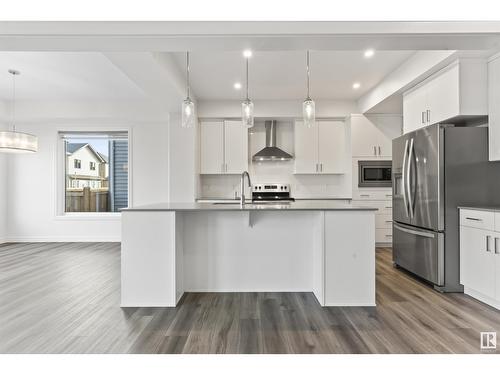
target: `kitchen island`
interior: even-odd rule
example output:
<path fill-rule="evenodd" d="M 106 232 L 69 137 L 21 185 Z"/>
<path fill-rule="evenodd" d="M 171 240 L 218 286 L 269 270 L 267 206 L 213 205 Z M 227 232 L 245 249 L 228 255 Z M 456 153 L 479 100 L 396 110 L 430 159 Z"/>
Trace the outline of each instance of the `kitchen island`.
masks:
<path fill-rule="evenodd" d="M 285 203 L 261 204 L 248 203 L 243 206 L 235 202 L 194 203 L 164 203 L 124 209 L 122 213 L 121 296 L 121 307 L 151 306 L 176 306 L 183 294 L 189 292 L 313 292 L 321 306 L 375 306 L 375 208 L 360 207 L 328 200 L 322 200 Z"/>

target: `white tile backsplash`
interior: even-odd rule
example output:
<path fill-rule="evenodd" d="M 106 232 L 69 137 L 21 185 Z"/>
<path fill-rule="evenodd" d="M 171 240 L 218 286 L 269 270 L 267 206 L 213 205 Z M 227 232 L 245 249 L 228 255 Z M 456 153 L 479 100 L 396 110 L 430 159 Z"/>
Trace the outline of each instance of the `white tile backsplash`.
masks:
<path fill-rule="evenodd" d="M 265 145 L 265 129 L 263 121 L 256 121 L 255 126 L 249 131 L 249 171 L 253 184 L 258 183 L 274 182 L 287 183 L 291 185 L 291 195 L 295 198 L 352 198 L 352 178 L 351 173 L 340 175 L 293 175 L 294 161 L 261 162 L 253 163 L 250 157 L 262 149 Z M 201 194 L 200 198 L 234 198 L 235 192 L 239 195 L 240 187 L 240 175 L 202 175 L 200 179 Z M 283 120 L 277 122 L 277 146 L 290 154 L 294 155 L 294 143 L 293 120 Z M 249 196 L 248 190 L 244 193 Z"/>

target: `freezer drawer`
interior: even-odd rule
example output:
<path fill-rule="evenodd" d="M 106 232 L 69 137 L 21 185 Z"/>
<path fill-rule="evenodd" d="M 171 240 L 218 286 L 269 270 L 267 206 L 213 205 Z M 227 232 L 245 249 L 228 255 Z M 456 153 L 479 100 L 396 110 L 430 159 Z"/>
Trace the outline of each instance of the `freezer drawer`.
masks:
<path fill-rule="evenodd" d="M 436 285 L 440 286 L 444 285 L 444 233 L 436 232 L 422 229 L 398 223 L 393 223 L 393 260 L 395 264 L 411 272 Z"/>

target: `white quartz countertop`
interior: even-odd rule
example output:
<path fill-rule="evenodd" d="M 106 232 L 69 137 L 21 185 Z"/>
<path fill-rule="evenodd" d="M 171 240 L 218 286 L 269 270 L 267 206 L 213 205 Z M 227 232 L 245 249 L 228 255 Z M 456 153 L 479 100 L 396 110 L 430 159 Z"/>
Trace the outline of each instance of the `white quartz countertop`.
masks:
<path fill-rule="evenodd" d="M 477 210 L 482 211 L 486 211 L 499 212 L 500 210 L 500 206 L 496 205 L 498 206 L 458 206 L 458 209 Z"/>
<path fill-rule="evenodd" d="M 238 202 L 229 200 L 210 203 L 208 202 L 181 202 L 159 203 L 141 206 L 132 207 L 123 209 L 122 211 L 254 211 L 263 210 L 274 211 L 278 210 L 287 211 L 285 210 L 294 211 L 377 211 L 376 207 L 362 207 L 350 204 L 343 203 L 333 200 L 304 200 L 286 203 L 254 203 L 248 202 L 242 207 Z"/>

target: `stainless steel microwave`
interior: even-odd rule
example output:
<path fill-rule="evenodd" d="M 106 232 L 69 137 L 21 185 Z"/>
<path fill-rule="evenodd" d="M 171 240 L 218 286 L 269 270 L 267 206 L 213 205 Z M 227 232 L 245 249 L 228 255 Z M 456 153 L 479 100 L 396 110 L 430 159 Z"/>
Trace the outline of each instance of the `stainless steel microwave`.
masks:
<path fill-rule="evenodd" d="M 392 169 L 392 160 L 366 160 L 364 161 L 358 161 L 358 187 L 391 187 L 392 185 L 391 181 Z"/>

